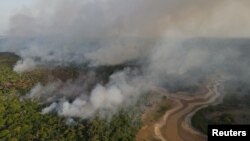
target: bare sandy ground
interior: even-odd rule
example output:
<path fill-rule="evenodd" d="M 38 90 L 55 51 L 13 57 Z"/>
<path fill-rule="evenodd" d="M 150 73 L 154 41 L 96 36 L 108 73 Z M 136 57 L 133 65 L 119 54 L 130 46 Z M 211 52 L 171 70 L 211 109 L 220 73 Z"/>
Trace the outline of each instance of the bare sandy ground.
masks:
<path fill-rule="evenodd" d="M 216 103 L 220 99 L 221 95 L 218 90 L 220 85 L 221 81 L 216 81 L 212 83 L 213 84 L 207 86 L 208 91 L 204 94 L 194 96 L 176 95 L 170 95 L 169 98 L 170 100 L 174 101 L 174 107 L 166 112 L 163 118 L 160 122 L 156 123 L 154 127 L 154 131 L 157 138 L 158 139 L 162 141 L 206 141 L 207 139 L 208 138 L 204 135 L 195 130 L 191 125 L 191 117 L 200 109 L 213 104 Z"/>

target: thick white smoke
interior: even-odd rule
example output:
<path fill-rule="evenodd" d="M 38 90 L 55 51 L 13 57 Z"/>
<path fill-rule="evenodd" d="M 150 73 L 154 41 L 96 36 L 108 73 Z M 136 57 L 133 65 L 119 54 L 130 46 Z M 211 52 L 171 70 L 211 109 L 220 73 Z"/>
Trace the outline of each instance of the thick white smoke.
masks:
<path fill-rule="evenodd" d="M 64 116 L 78 116 L 86 118 L 90 117 L 99 112 L 104 116 L 111 115 L 121 106 L 130 105 L 140 94 L 149 89 L 149 82 L 156 85 L 166 81 L 168 75 L 183 75 L 187 76 L 192 80 L 187 74 L 198 69 L 201 74 L 211 69 L 224 68 L 230 69 L 237 63 L 239 68 L 248 68 L 249 64 L 245 62 L 238 63 L 243 51 L 233 47 L 242 45 L 223 42 L 223 44 L 216 44 L 216 39 L 232 37 L 249 37 L 250 33 L 250 26 L 249 13 L 250 2 L 246 0 L 172 0 L 70 0 L 41 0 L 38 5 L 29 11 L 25 10 L 11 17 L 11 23 L 8 35 L 8 41 L 5 47 L 6 50 L 15 52 L 23 58 L 19 61 L 13 69 L 18 72 L 22 72 L 40 67 L 49 67 L 75 65 L 80 65 L 87 62 L 93 65 L 110 65 L 121 64 L 128 61 L 135 60 L 139 60 L 143 63 L 144 74 L 131 77 L 130 71 L 125 70 L 112 75 L 108 84 L 104 85 L 99 84 L 90 92 L 86 91 L 84 84 L 88 78 L 78 78 L 82 81 L 76 82 L 51 82 L 44 86 L 40 84 L 34 87 L 27 96 L 30 98 L 37 98 L 44 102 L 50 103 L 49 106 L 43 109 L 43 113 L 55 112 Z M 212 38 L 206 42 L 196 40 L 201 37 Z M 220 46 L 228 46 L 231 48 L 220 48 Z M 243 44 L 248 46 L 249 43 L 244 41 Z"/>
<path fill-rule="evenodd" d="M 121 106 L 125 107 L 135 103 L 137 99 L 141 93 L 147 91 L 147 83 L 143 81 L 144 79 L 137 77 L 131 78 L 131 71 L 126 69 L 126 70 L 116 73 L 110 76 L 110 82 L 105 85 L 97 84 L 90 93 L 85 90 L 84 86 L 84 81 L 90 81 L 87 79 L 83 80 L 81 83 L 77 82 L 63 83 L 59 81 L 50 83 L 44 86 L 37 84 L 30 92 L 27 96 L 29 98 L 37 99 L 51 104 L 43 109 L 42 112 L 43 113 L 55 112 L 62 116 L 72 117 L 79 117 L 86 118 L 91 117 L 98 113 L 104 118 L 112 116 Z M 80 90 L 74 90 L 78 88 Z M 73 99 L 70 102 L 69 99 Z"/>
<path fill-rule="evenodd" d="M 18 63 L 15 70 L 21 72 L 42 65 L 49 63 L 55 66 L 75 63 L 79 64 L 83 63 L 87 60 L 93 61 L 94 64 L 117 64 L 148 54 L 151 48 L 155 47 L 154 43 L 160 40 L 165 40 L 168 36 L 169 38 L 206 37 L 249 37 L 250 25 L 248 15 L 250 2 L 247 0 L 212 0 L 208 1 L 202 0 L 191 0 L 187 1 L 183 0 L 125 0 L 74 0 L 70 1 L 66 0 L 44 0 L 39 2 L 37 6 L 32 8 L 28 12 L 27 8 L 19 13 L 11 17 L 10 28 L 8 33 L 9 39 L 7 50 L 15 51 L 23 57 L 23 61 Z M 31 59 L 35 64 L 29 63 Z M 142 43 L 142 39 L 148 41 Z"/>

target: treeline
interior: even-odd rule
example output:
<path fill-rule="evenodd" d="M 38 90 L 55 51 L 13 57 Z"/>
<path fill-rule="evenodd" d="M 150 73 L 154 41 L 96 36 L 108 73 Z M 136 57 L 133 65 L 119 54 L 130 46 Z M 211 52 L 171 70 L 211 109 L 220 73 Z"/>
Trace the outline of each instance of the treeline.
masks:
<path fill-rule="evenodd" d="M 12 68 L 15 62 L 19 58 L 11 54 L 4 54 L 0 54 L 0 140 L 3 141 L 129 141 L 134 140 L 137 132 L 141 126 L 140 118 L 132 113 L 135 109 L 130 109 L 130 112 L 121 109 L 118 113 L 108 120 L 100 119 L 98 115 L 94 118 L 86 120 L 78 118 L 73 119 L 65 117 L 61 117 L 51 114 L 44 115 L 40 112 L 42 108 L 37 102 L 21 98 L 22 95 L 26 93 L 39 81 L 44 81 L 44 77 L 48 74 L 38 70 L 22 74 L 18 74 L 12 71 Z M 60 72 L 59 78 L 61 74 L 73 74 L 71 70 L 70 72 Z M 53 73 L 57 73 L 54 70 Z"/>
<path fill-rule="evenodd" d="M 121 111 L 117 114 L 109 121 L 103 120 L 97 117 L 93 119 L 88 120 L 74 119 L 74 122 L 69 122 L 67 118 L 58 117 L 58 116 L 49 114 L 43 115 L 39 112 L 41 108 L 36 103 L 29 101 L 20 101 L 18 97 L 12 94 L 5 96 L 1 93 L 0 100 L 0 140 L 13 141 L 30 141 L 34 140 L 45 141 L 51 140 L 58 141 L 118 141 L 129 141 L 134 140 L 137 131 L 140 127 L 140 120 L 136 119 L 125 112 Z"/>
<path fill-rule="evenodd" d="M 207 133 L 207 128 L 208 124 L 250 124 L 250 102 L 249 104 L 250 98 L 250 84 L 248 81 L 240 80 L 229 80 L 224 83 L 224 88 L 222 93 L 225 95 L 222 103 L 219 104 L 214 106 L 210 106 L 197 112 L 192 119 L 192 123 L 195 128 L 203 132 L 203 133 Z"/>

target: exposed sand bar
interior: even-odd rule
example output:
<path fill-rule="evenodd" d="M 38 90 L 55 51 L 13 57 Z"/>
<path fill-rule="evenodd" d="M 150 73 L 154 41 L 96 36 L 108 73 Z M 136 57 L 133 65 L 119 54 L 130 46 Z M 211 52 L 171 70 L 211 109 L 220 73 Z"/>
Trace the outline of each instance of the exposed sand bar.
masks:
<path fill-rule="evenodd" d="M 207 86 L 208 91 L 204 94 L 202 94 L 195 96 L 187 97 L 189 96 L 175 95 L 170 95 L 169 98 L 171 100 L 175 103 L 172 109 L 166 112 L 163 118 L 163 120 L 155 125 L 155 133 L 157 138 L 163 141 L 206 141 L 207 139 L 208 138 L 204 135 L 195 130 L 191 125 L 191 117 L 200 109 L 213 104 L 217 103 L 217 102 L 220 98 L 222 96 L 219 91 L 219 86 L 220 88 L 221 81 L 216 81 L 211 84 Z"/>

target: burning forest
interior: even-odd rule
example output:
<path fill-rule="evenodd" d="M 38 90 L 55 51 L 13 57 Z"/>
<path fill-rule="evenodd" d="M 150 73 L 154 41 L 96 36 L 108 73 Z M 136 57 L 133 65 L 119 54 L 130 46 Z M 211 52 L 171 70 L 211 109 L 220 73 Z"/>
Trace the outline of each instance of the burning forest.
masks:
<path fill-rule="evenodd" d="M 7 140 L 88 140 L 93 141 L 116 140 L 127 141 L 134 140 L 141 141 L 146 140 L 195 141 L 206 141 L 207 124 L 248 124 L 250 117 L 249 105 L 247 100 L 249 96 L 250 76 L 249 72 L 250 66 L 249 59 L 250 47 L 250 20 L 248 15 L 250 4 L 247 0 L 225 0 L 215 1 L 191 0 L 187 1 L 181 0 L 75 0 L 36 0 L 31 6 L 21 6 L 8 16 L 7 28 L 0 32 L 0 61 L 0 139 Z M 183 138 L 183 134 L 188 136 Z M 0 2 L 4 4 L 9 2 Z"/>

